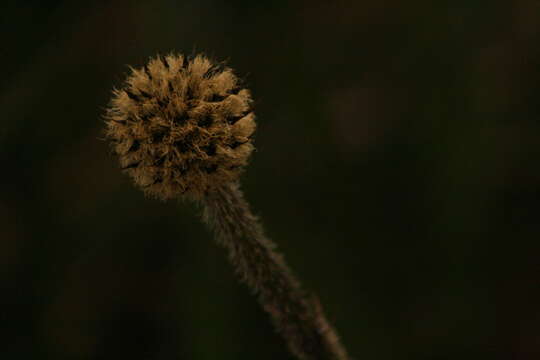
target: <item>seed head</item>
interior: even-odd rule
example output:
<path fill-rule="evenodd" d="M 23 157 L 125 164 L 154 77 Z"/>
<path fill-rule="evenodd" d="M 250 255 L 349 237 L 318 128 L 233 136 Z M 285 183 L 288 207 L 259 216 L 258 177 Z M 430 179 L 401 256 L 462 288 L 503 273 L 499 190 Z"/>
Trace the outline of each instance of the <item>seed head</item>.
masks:
<path fill-rule="evenodd" d="M 164 199 L 168 199 L 184 195 L 197 199 L 201 197 L 214 187 L 237 179 L 253 150 L 251 138 L 256 126 L 255 117 L 251 109 L 252 100 L 249 90 L 243 89 L 230 68 L 212 62 L 202 55 L 189 59 L 184 55 L 171 55 L 153 58 L 140 69 L 132 69 L 124 87 L 114 90 L 112 99 L 106 113 L 106 136 L 112 143 L 114 151 L 119 155 L 120 165 L 148 195 Z"/>

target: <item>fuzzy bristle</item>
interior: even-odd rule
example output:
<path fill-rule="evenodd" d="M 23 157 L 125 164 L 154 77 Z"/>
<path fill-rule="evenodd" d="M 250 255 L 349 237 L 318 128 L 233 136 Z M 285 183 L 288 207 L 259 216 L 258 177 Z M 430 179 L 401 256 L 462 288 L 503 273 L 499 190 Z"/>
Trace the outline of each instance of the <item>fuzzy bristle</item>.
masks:
<path fill-rule="evenodd" d="M 240 88 L 238 79 L 229 68 L 213 63 L 201 54 L 190 60 L 182 55 L 171 55 L 153 58 L 140 69 L 132 68 L 124 86 L 115 90 L 105 117 L 107 127 L 106 134 L 119 158 L 121 166 L 148 195 L 163 199 L 169 199 L 184 195 L 198 199 L 215 187 L 236 180 L 246 164 L 253 149 L 251 138 L 256 126 L 251 97 L 249 90 Z"/>

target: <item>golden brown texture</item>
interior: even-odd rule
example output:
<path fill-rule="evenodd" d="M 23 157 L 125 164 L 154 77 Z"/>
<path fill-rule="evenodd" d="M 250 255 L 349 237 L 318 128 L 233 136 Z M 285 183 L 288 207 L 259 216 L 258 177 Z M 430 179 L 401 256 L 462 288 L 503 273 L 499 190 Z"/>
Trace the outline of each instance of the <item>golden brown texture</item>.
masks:
<path fill-rule="evenodd" d="M 152 59 L 141 69 L 132 69 L 123 88 L 114 90 L 111 102 L 106 114 L 106 136 L 112 141 L 114 150 L 119 156 L 121 166 L 148 195 L 164 199 L 186 195 L 196 199 L 200 198 L 214 187 L 237 179 L 253 149 L 251 138 L 256 126 L 255 117 L 251 109 L 252 102 L 250 92 L 240 87 L 238 79 L 229 68 L 213 63 L 200 54 L 191 59 L 181 55 L 169 55 Z"/>

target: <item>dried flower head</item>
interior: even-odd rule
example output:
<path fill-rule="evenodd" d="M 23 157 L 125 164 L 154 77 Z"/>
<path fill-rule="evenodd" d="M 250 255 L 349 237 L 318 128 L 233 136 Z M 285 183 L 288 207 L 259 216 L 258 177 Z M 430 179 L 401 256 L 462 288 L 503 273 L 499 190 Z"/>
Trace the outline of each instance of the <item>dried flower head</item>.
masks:
<path fill-rule="evenodd" d="M 123 88 L 115 90 L 105 117 L 107 126 L 106 137 L 112 141 L 114 150 L 119 156 L 121 166 L 148 195 L 164 199 L 185 195 L 195 198 L 200 198 L 214 187 L 237 179 L 253 149 L 251 138 L 256 126 L 254 114 L 251 109 L 252 100 L 249 90 L 240 88 L 238 79 L 229 68 L 213 63 L 201 54 L 190 59 L 181 55 L 169 55 L 152 59 L 141 69 L 132 69 Z"/>

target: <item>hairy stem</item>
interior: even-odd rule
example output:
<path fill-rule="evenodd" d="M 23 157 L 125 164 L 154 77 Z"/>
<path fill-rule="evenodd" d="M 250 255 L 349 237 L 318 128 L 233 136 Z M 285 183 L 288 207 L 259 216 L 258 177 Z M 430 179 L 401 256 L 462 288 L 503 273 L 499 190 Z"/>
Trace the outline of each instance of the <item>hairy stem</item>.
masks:
<path fill-rule="evenodd" d="M 244 282 L 257 294 L 261 306 L 269 313 L 276 328 L 284 338 L 291 352 L 301 360 L 348 360 L 346 352 L 339 340 L 335 331 L 327 322 L 317 298 L 304 291 L 285 263 L 281 255 L 274 250 L 275 245 L 265 236 L 259 221 L 252 213 L 237 183 L 232 183 L 221 187 L 206 196 L 203 202 L 204 208 L 204 219 L 214 231 L 219 243 L 228 249 L 230 260 L 240 278 Z"/>

